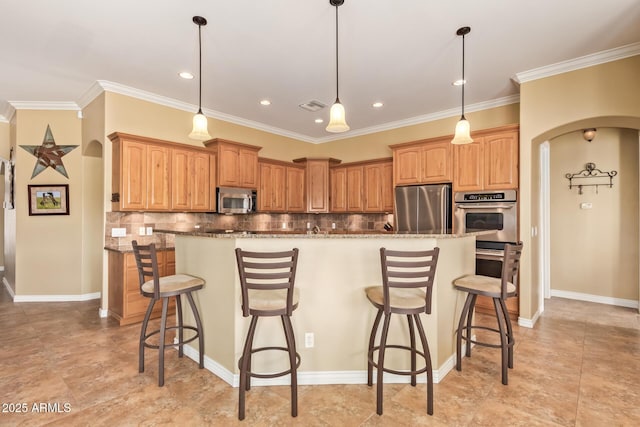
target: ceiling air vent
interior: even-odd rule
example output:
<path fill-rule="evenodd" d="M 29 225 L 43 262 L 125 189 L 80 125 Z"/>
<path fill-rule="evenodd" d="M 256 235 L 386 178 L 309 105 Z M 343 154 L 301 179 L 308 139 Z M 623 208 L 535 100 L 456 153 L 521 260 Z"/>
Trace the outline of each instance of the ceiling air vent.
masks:
<path fill-rule="evenodd" d="M 326 107 L 326 105 L 316 100 L 312 100 L 310 101 L 299 105 L 299 107 L 303 109 L 311 112 L 315 112 L 320 110 Z"/>

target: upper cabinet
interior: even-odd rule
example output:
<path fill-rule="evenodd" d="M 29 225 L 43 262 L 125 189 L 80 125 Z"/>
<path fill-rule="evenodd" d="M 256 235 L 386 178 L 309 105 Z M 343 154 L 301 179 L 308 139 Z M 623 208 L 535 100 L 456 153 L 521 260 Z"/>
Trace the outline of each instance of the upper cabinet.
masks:
<path fill-rule="evenodd" d="M 329 158 L 300 158 L 292 161 L 304 167 L 305 173 L 306 210 L 306 212 L 315 213 L 329 213 L 329 191 L 330 193 L 329 169 L 330 165 L 336 165 L 340 163 L 340 160 Z"/>
<path fill-rule="evenodd" d="M 205 142 L 206 147 L 213 150 L 217 156 L 218 164 L 216 181 L 218 186 L 249 188 L 254 189 L 258 189 L 258 151 L 262 148 L 255 146 L 216 138 Z"/>
<path fill-rule="evenodd" d="M 306 207 L 304 201 L 304 168 L 301 166 L 280 161 L 260 158 L 258 162 L 259 177 L 258 196 L 258 211 L 263 212 L 304 212 Z"/>
<path fill-rule="evenodd" d="M 207 149 L 121 133 L 114 133 L 108 136 L 113 142 L 112 183 L 112 211 L 211 211 L 216 209 L 212 201 L 215 188 L 215 181 L 211 176 L 211 172 L 215 173 L 215 156 Z"/>
<path fill-rule="evenodd" d="M 393 153 L 394 185 L 404 185 L 448 182 L 452 182 L 452 151 L 449 139 L 439 138 L 431 139 L 400 144 L 391 145 Z"/>
<path fill-rule="evenodd" d="M 391 159 L 380 159 L 371 161 L 353 163 L 331 168 L 330 179 L 331 183 L 330 212 L 393 212 L 393 165 Z"/>
<path fill-rule="evenodd" d="M 454 149 L 454 191 L 469 191 L 518 189 L 518 151 L 519 141 L 518 126 L 514 125 L 473 133 L 474 140 L 473 144 L 456 145 Z"/>

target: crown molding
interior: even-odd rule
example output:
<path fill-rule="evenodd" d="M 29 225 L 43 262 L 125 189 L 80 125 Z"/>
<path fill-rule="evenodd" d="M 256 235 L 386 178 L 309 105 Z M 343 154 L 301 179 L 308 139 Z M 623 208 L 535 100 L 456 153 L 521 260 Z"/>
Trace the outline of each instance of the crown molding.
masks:
<path fill-rule="evenodd" d="M 64 101 L 59 102 L 55 101 L 8 101 L 11 106 L 17 110 L 64 110 L 79 111 L 80 109 L 77 103 Z"/>
<path fill-rule="evenodd" d="M 385 131 L 391 130 L 408 126 L 416 125 L 456 116 L 460 114 L 460 107 L 455 108 L 392 122 L 387 123 L 349 132 L 348 136 L 320 138 L 315 140 L 315 143 L 321 143 L 359 136 Z M 465 112 L 473 112 L 517 103 L 521 100 L 518 94 L 468 105 L 465 105 Z"/>
<path fill-rule="evenodd" d="M 77 103 L 81 110 L 85 108 L 94 100 L 100 95 L 104 92 L 104 88 L 101 86 L 100 81 L 95 81 L 89 88 L 86 92 L 81 95 L 77 102 Z"/>
<path fill-rule="evenodd" d="M 608 50 L 545 66 L 526 71 L 519 73 L 512 77 L 512 80 L 519 84 L 559 74 L 573 71 L 597 65 L 622 59 L 640 54 L 640 42 L 636 42 L 631 44 Z"/>
<path fill-rule="evenodd" d="M 4 107 L 0 112 L 0 122 L 7 123 L 11 121 L 16 110 L 7 102 L 3 102 L 5 103 L 0 103 Z"/>
<path fill-rule="evenodd" d="M 142 100 L 189 112 L 196 112 L 198 108 L 196 105 L 127 86 L 121 84 L 103 80 L 98 80 L 96 83 L 105 91 L 116 93 Z M 258 122 L 219 112 L 219 111 L 203 108 L 203 114 L 208 117 L 268 132 L 282 136 L 311 143 L 315 142 L 315 139 L 304 135 L 271 126 Z M 87 97 L 83 98 L 85 101 L 97 91 L 89 89 Z M 88 102 L 92 100 L 102 92 L 98 92 Z"/>

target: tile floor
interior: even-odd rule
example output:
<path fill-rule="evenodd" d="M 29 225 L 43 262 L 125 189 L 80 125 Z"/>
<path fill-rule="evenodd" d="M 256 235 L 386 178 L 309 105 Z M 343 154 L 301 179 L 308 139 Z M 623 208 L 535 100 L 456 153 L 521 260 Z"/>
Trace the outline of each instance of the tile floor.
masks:
<path fill-rule="evenodd" d="M 237 391 L 188 358 L 178 359 L 176 353 L 168 353 L 166 364 L 166 386 L 157 388 L 156 356 L 149 351 L 147 372 L 137 373 L 137 349 L 138 325 L 119 327 L 111 320 L 97 318 L 98 301 L 70 303 L 13 303 L 4 289 L 0 293 L 0 325 L 2 345 L 0 349 L 0 425 L 107 426 L 147 425 L 214 426 L 242 425 L 367 426 L 383 425 L 396 426 L 501 426 L 634 426 L 640 424 L 640 317 L 636 310 L 556 298 L 546 301 L 546 310 L 534 329 L 516 327 L 515 369 L 509 372 L 509 386 L 501 385 L 498 350 L 475 347 L 472 358 L 464 359 L 462 372 L 452 371 L 435 388 L 435 412 L 433 416 L 426 415 L 425 385 L 385 385 L 385 404 L 383 417 L 375 414 L 375 388 L 359 385 L 301 386 L 299 390 L 299 417 L 290 418 L 289 387 L 255 387 L 248 393 L 246 420 L 237 422 Z M 27 413 L 15 413 L 25 403 Z M 47 411 L 40 407 L 40 403 L 51 404 Z"/>

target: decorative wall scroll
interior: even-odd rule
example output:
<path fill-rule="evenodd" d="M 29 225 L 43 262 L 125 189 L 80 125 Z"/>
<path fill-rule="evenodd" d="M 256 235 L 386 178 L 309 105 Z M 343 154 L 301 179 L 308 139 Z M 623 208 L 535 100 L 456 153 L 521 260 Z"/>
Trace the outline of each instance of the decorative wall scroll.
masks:
<path fill-rule="evenodd" d="M 57 171 L 67 178 L 69 177 L 62 161 L 62 157 L 77 147 L 79 145 L 56 145 L 54 138 L 49 125 L 48 124 L 43 141 L 41 146 L 20 145 L 22 148 L 34 155 L 37 159 L 31 178 L 32 179 L 48 167 L 50 167 Z"/>
<path fill-rule="evenodd" d="M 28 185 L 29 197 L 29 215 L 69 215 L 69 207 L 68 184 L 60 185 Z"/>
<path fill-rule="evenodd" d="M 578 194 L 583 194 L 583 187 L 592 186 L 596 186 L 596 194 L 599 186 L 606 186 L 612 189 L 613 183 L 613 177 L 617 175 L 617 171 L 602 171 L 596 168 L 595 163 L 587 163 L 582 171 L 573 174 L 569 173 L 565 174 L 565 176 L 569 181 L 569 188 L 578 187 Z M 587 180 L 574 182 L 576 180 L 582 180 Z"/>

